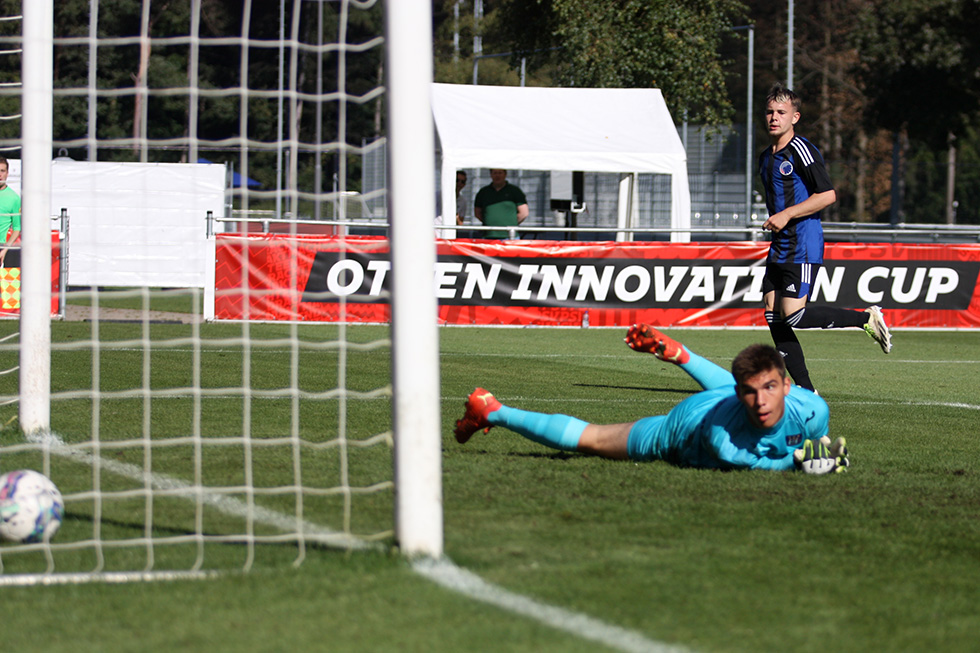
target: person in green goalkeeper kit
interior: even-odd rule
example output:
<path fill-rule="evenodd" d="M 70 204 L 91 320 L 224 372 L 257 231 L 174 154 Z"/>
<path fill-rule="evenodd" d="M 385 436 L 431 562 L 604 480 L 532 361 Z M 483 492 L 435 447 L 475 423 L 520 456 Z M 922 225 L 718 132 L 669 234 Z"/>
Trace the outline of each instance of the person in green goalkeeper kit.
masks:
<path fill-rule="evenodd" d="M 9 246 L 17 242 L 19 238 L 21 229 L 21 200 L 18 194 L 6 184 L 9 171 L 9 164 L 6 158 L 0 156 L 0 238 L 5 246 L 0 247 L 0 268 L 2 268 Z"/>
<path fill-rule="evenodd" d="M 490 169 L 491 183 L 479 190 L 474 201 L 474 215 L 482 223 L 487 226 L 515 227 L 522 223 L 529 215 L 529 209 L 525 195 L 519 187 L 507 181 L 507 170 L 501 169 Z M 500 231 L 494 230 L 479 233 L 482 237 L 503 239 L 509 237 L 509 231 Z"/>

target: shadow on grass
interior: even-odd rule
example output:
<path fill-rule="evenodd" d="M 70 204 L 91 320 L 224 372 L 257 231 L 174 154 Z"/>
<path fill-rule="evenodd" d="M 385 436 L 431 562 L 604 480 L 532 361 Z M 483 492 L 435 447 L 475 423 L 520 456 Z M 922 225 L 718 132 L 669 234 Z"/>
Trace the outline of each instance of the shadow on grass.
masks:
<path fill-rule="evenodd" d="M 596 384 L 576 383 L 571 385 L 576 387 L 595 388 L 618 390 L 643 391 L 646 392 L 660 392 L 687 395 L 693 394 L 698 391 L 673 388 L 633 386 L 627 386 L 603 384 Z"/>

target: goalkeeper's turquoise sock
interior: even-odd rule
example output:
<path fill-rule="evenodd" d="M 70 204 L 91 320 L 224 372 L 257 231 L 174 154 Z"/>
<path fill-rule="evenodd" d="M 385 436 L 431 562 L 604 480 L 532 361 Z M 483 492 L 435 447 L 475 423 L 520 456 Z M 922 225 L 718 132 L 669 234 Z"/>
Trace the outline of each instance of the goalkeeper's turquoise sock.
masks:
<path fill-rule="evenodd" d="M 566 451 L 576 451 L 580 437 L 588 423 L 575 417 L 559 414 L 545 414 L 527 411 L 506 406 L 489 414 L 486 419 L 492 425 L 505 427 L 535 442 L 549 447 Z"/>
<path fill-rule="evenodd" d="M 688 362 L 678 365 L 706 390 L 732 386 L 735 382 L 734 378 L 729 371 L 706 359 L 688 350 L 690 357 Z"/>

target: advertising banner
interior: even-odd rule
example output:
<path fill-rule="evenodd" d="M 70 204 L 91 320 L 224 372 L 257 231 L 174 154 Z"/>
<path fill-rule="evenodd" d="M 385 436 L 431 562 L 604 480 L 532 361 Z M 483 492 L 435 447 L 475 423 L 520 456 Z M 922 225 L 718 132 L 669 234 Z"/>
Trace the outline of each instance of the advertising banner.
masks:
<path fill-rule="evenodd" d="M 441 323 L 482 325 L 627 326 L 638 321 L 665 326 L 765 326 L 762 310 L 762 285 L 768 243 L 742 242 L 717 243 L 497 241 L 437 240 L 437 261 L 433 278 Z M 388 241 L 384 238 L 217 234 L 216 249 L 215 319 L 386 322 L 389 318 L 388 302 L 395 276 L 391 271 Z M 811 302 L 860 309 L 873 305 L 882 306 L 891 327 L 980 327 L 980 244 L 827 244 L 824 264 L 816 275 Z"/>
<path fill-rule="evenodd" d="M 20 312 L 21 288 L 21 250 L 18 245 L 7 250 L 0 268 L 0 317 L 18 316 Z M 59 232 L 52 232 L 51 267 L 51 316 L 59 315 L 59 304 L 61 257 L 61 236 Z"/>

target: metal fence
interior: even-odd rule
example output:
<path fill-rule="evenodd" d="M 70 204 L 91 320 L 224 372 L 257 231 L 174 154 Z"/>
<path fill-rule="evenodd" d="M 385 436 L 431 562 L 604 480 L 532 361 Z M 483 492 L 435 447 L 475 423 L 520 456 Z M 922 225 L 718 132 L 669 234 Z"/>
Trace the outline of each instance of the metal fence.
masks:
<path fill-rule="evenodd" d="M 752 188 L 747 173 L 754 179 L 754 170 L 746 171 L 747 162 L 756 160 L 746 150 L 745 127 L 726 128 L 712 134 L 702 127 L 679 128 L 688 155 L 688 179 L 691 197 L 691 232 L 696 240 L 763 240 L 768 237 L 760 230 L 767 214 L 761 196 L 756 192 L 749 200 L 747 188 Z M 619 191 L 619 174 L 584 172 L 585 211 L 577 215 L 576 227 L 572 227 L 550 208 L 552 195 L 550 171 L 510 170 L 507 179 L 522 188 L 528 199 L 530 215 L 515 233 L 515 237 L 583 240 L 616 238 L 617 232 L 629 240 L 667 240 L 671 235 L 670 206 L 670 176 L 642 174 L 638 177 L 639 218 L 633 230 L 617 230 Z M 980 242 L 980 226 L 901 223 L 895 224 L 830 222 L 824 221 L 825 238 L 831 242 Z M 350 228 L 371 233 L 384 233 L 387 225 L 385 187 L 385 142 L 381 140 L 365 145 L 362 169 L 362 191 L 359 200 L 366 209 L 361 213 L 366 218 Z M 466 225 L 458 235 L 478 237 L 483 229 L 472 217 L 473 201 L 478 190 L 490 182 L 489 169 L 467 169 L 468 181 L 463 193 L 470 211 Z"/>

